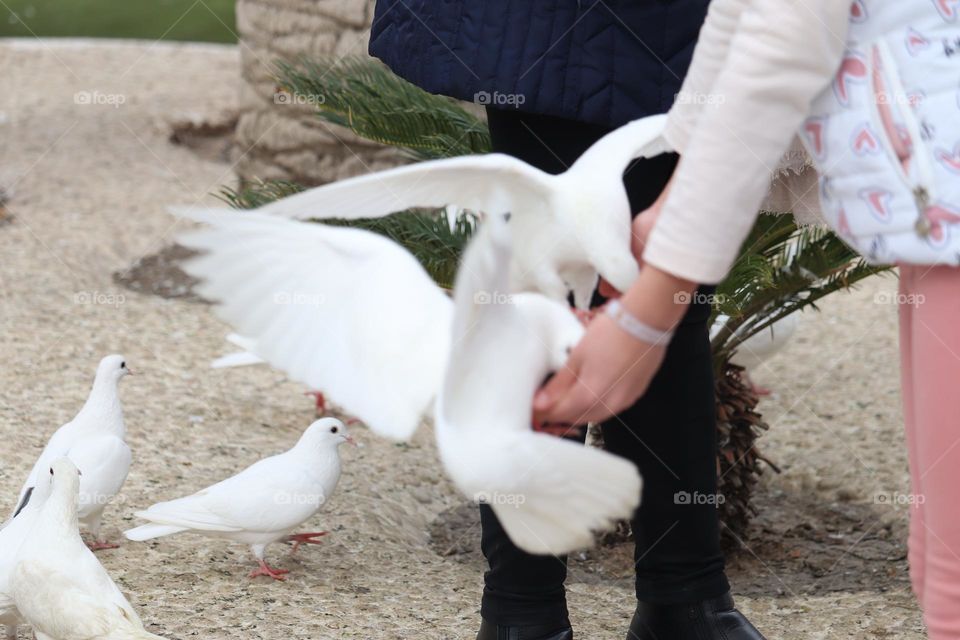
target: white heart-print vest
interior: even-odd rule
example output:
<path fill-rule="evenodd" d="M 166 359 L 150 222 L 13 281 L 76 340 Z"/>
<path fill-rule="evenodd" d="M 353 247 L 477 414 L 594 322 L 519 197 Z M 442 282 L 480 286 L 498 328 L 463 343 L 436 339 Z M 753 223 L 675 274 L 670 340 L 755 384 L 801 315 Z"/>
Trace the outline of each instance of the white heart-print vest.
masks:
<path fill-rule="evenodd" d="M 960 0 L 856 0 L 852 5 L 847 50 L 833 82 L 812 104 L 811 116 L 804 122 L 799 133 L 820 174 L 820 199 L 826 221 L 853 247 L 873 263 L 960 264 Z"/>

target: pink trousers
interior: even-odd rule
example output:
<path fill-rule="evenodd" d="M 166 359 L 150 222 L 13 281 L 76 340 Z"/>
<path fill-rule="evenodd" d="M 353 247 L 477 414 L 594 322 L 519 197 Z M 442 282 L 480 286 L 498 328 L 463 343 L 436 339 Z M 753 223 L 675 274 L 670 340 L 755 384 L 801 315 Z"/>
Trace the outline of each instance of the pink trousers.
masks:
<path fill-rule="evenodd" d="M 909 546 L 910 580 L 923 610 L 930 640 L 960 640 L 960 268 L 905 265 L 900 267 L 900 340 L 903 406 L 912 486 Z"/>

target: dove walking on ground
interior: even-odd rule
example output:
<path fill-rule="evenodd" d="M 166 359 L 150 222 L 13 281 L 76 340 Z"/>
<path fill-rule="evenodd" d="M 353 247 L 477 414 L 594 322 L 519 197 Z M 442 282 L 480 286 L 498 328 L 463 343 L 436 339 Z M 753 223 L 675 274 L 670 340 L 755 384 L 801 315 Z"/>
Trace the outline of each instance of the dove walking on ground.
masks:
<path fill-rule="evenodd" d="M 511 235 L 509 228 L 519 216 L 489 216 L 469 246 L 455 291 L 456 304 L 434 283 L 412 254 L 387 238 L 365 230 L 300 222 L 253 212 L 220 215 L 196 211 L 189 216 L 211 226 L 179 237 L 181 243 L 206 253 L 183 266 L 198 280 L 201 295 L 220 302 L 214 310 L 250 340 L 256 355 L 292 378 L 324 393 L 379 434 L 399 441 L 410 437 L 425 417 L 434 416 L 441 457 L 459 489 L 471 497 L 509 500 L 518 504 L 494 506 L 498 513 L 508 506 L 512 511 L 502 516 L 509 535 L 521 548 L 534 553 L 564 553 L 589 545 L 592 531 L 631 515 L 640 498 L 640 478 L 635 465 L 614 456 L 531 431 L 533 393 L 549 371 L 558 369 L 583 332 L 567 305 L 534 293 L 510 294 Z"/>
<path fill-rule="evenodd" d="M 125 537 L 135 541 L 143 541 L 187 531 L 248 544 L 259 566 L 249 577 L 266 576 L 282 581 L 288 570 L 270 568 L 265 559 L 265 550 L 271 543 L 286 540 L 295 542 L 294 550 L 301 544 L 318 544 L 316 539 L 327 532 L 311 532 L 291 535 L 295 529 L 319 511 L 331 497 L 341 474 L 339 446 L 345 442 L 354 443 L 344 425 L 335 418 L 324 418 L 310 425 L 293 448 L 283 453 L 259 461 L 237 474 L 192 495 L 170 501 L 158 503 L 134 515 L 151 522 L 125 532 Z"/>
<path fill-rule="evenodd" d="M 51 487 L 50 476 L 46 474 L 38 483 L 32 494 L 31 499 L 18 516 L 7 521 L 0 529 L 0 626 L 4 627 L 7 639 L 15 639 L 17 626 L 24 622 L 15 604 L 10 586 L 10 581 L 20 547 L 29 534 L 42 506 L 49 495 Z"/>
<path fill-rule="evenodd" d="M 48 472 L 53 460 L 60 457 L 68 457 L 81 471 L 79 510 L 79 521 L 88 528 L 93 538 L 93 550 L 116 547 L 105 542 L 100 536 L 102 516 L 105 507 L 120 491 L 127 477 L 131 462 L 131 452 L 125 441 L 126 431 L 118 389 L 119 380 L 131 373 L 122 355 L 110 355 L 103 358 L 99 364 L 94 382 L 86 402 L 74 419 L 60 427 L 52 436 L 43 450 L 19 493 L 15 516 L 28 504 L 38 481 Z"/>
<path fill-rule="evenodd" d="M 26 622 L 32 626 L 39 640 L 163 640 L 160 636 L 147 632 L 138 616 L 96 557 L 83 543 L 78 530 L 78 502 L 80 479 L 77 467 L 67 458 L 56 458 L 48 471 L 53 476 L 50 495 L 41 506 L 28 535 L 20 547 L 11 579 L 11 589 L 16 606 Z"/>
<path fill-rule="evenodd" d="M 667 116 L 658 115 L 632 121 L 596 141 L 564 174 L 550 175 L 512 156 L 496 153 L 428 161 L 331 183 L 278 200 L 252 211 L 261 214 L 296 219 L 340 218 L 345 219 L 375 218 L 414 208 L 442 208 L 448 205 L 491 215 L 512 214 L 511 229 L 515 249 L 511 266 L 510 291 L 537 291 L 562 302 L 572 291 L 577 307 L 588 308 L 599 275 L 620 291 L 626 291 L 640 272 L 631 250 L 631 210 L 621 176 L 635 158 L 656 156 L 670 149 L 661 135 Z"/>
<path fill-rule="evenodd" d="M 752 377 L 762 364 L 785 347 L 793 336 L 800 322 L 800 313 L 793 313 L 778 320 L 764 329 L 751 336 L 738 345 L 729 362 L 743 368 L 746 380 L 756 394 L 761 396 L 770 395 L 771 390 L 754 382 Z M 718 315 L 711 329 L 711 338 L 716 335 L 728 320 L 726 315 Z M 733 334 L 739 335 L 739 331 Z"/>

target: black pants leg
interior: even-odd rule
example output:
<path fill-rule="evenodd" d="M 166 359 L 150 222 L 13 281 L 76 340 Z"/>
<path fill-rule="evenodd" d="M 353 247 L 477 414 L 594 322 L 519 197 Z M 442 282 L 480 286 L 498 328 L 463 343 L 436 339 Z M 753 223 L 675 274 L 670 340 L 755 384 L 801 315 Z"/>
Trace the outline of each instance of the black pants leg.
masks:
<path fill-rule="evenodd" d="M 711 362 L 707 330 L 709 306 L 701 302 L 692 306 L 667 351 L 665 361 L 644 397 L 634 406 L 602 427 L 609 450 L 636 462 L 644 477 L 643 501 L 632 522 L 636 538 L 637 598 L 650 602 L 671 603 L 698 600 L 721 594 L 728 590 L 719 543 L 719 526 L 715 507 L 708 504 L 693 505 L 674 498 L 679 493 L 713 495 L 716 491 L 714 397 Z M 480 615 L 491 622 L 503 625 L 549 624 L 567 617 L 564 586 L 566 575 L 565 558 L 530 555 L 514 547 L 489 507 L 481 506 L 482 549 L 488 563 Z M 494 150 L 515 156 L 550 173 L 562 172 L 608 129 L 553 117 L 487 109 Z M 659 195 L 675 166 L 676 157 L 665 156 L 635 162 L 624 176 L 633 211 L 643 210 Z"/>

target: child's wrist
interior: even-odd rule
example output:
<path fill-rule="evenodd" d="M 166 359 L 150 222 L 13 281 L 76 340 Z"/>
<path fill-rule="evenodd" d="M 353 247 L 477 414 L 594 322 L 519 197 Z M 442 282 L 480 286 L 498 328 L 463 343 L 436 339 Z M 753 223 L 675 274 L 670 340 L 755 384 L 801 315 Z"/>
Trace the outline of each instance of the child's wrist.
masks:
<path fill-rule="evenodd" d="M 641 273 L 634 285 L 619 299 L 625 311 L 639 322 L 656 330 L 666 332 L 672 331 L 685 314 L 693 292 L 697 287 L 696 283 L 678 277 L 647 264 L 641 269 Z"/>

